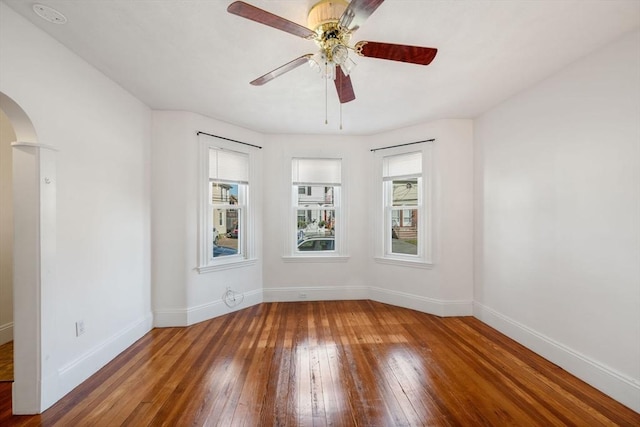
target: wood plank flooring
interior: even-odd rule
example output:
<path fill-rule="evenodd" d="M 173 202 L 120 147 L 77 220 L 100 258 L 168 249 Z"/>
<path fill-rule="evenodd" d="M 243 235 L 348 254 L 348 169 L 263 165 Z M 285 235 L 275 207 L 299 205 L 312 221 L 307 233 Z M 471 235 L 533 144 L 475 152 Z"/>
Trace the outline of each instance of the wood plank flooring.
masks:
<path fill-rule="evenodd" d="M 111 426 L 406 426 L 481 426 L 640 425 L 640 415 L 611 399 L 472 317 L 444 318 L 370 301 L 266 303 L 186 328 L 155 329 L 40 416 L 11 416 L 6 385 L 0 391 L 0 425 Z"/>
<path fill-rule="evenodd" d="M 13 341 L 10 341 L 1 345 L 0 346 L 0 381 L 13 381 Z"/>

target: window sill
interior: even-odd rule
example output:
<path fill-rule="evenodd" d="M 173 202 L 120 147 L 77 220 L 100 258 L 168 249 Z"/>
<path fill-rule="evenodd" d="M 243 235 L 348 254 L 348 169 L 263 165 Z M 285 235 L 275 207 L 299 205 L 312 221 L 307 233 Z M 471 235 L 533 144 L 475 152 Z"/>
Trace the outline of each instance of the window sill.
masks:
<path fill-rule="evenodd" d="M 350 256 L 283 256 L 282 258 L 285 263 L 327 263 L 346 262 L 349 260 Z"/>
<path fill-rule="evenodd" d="M 244 259 L 237 261 L 231 261 L 213 264 L 212 265 L 202 266 L 196 268 L 199 274 L 204 274 L 219 271 L 230 269 L 248 267 L 256 264 L 258 260 L 256 259 Z"/>
<path fill-rule="evenodd" d="M 404 259 L 392 258 L 375 257 L 374 260 L 376 263 L 394 265 L 425 269 L 434 269 L 434 264 L 430 262 L 409 260 Z"/>

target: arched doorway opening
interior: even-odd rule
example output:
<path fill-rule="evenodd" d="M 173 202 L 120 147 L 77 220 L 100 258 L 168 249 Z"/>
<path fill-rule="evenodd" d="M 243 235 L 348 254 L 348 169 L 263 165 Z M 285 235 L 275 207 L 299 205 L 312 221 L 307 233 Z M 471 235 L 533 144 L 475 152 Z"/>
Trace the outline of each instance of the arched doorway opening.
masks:
<path fill-rule="evenodd" d="M 55 263 L 55 150 L 39 143 L 33 124 L 24 110 L 10 97 L 0 91 L 0 108 L 6 114 L 15 132 L 16 140 L 12 145 L 13 217 L 13 303 L 14 367 L 14 381 L 12 389 L 13 414 L 31 414 L 40 413 L 42 409 L 41 376 L 42 360 L 42 302 L 41 295 L 43 287 L 52 283 Z"/>

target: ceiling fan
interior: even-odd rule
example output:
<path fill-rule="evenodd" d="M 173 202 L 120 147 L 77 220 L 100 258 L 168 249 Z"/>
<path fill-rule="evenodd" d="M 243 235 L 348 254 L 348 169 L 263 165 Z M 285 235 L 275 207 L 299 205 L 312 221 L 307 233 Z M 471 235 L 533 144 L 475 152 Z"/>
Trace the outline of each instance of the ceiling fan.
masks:
<path fill-rule="evenodd" d="M 250 82 L 253 85 L 262 85 L 308 62 L 320 72 L 324 78 L 334 81 L 338 96 L 341 104 L 355 100 L 355 95 L 349 74 L 355 65 L 348 53 L 353 50 L 358 56 L 391 60 L 423 65 L 429 65 L 436 56 L 437 49 L 433 48 L 366 41 L 360 41 L 353 46 L 350 45 L 351 36 L 376 9 L 382 4 L 384 0 L 353 0 L 349 3 L 345 0 L 321 0 L 312 7 L 308 14 L 308 28 L 241 1 L 235 1 L 227 7 L 228 12 L 315 42 L 320 49 L 316 54 L 305 54 Z"/>

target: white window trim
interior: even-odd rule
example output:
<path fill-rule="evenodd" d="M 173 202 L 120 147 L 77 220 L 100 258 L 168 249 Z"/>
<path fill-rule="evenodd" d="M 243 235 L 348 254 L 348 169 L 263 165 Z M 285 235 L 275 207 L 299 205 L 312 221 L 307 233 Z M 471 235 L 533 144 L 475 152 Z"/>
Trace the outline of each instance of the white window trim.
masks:
<path fill-rule="evenodd" d="M 350 257 L 348 256 L 346 220 L 347 216 L 347 207 L 345 201 L 348 195 L 346 173 L 348 169 L 347 160 L 343 157 L 334 157 L 321 154 L 317 155 L 310 153 L 295 153 L 284 158 L 285 164 L 283 170 L 287 171 L 286 176 L 286 185 L 289 189 L 289 214 L 284 216 L 286 221 L 283 230 L 289 230 L 285 239 L 283 261 L 289 263 L 304 262 L 319 263 L 346 262 Z M 295 158 L 324 159 L 333 159 L 341 161 L 341 180 L 339 192 L 340 196 L 335 205 L 336 221 L 335 249 L 331 251 L 297 251 L 297 206 L 298 194 L 294 188 L 291 171 L 293 162 Z"/>
<path fill-rule="evenodd" d="M 255 192 L 251 189 L 252 183 L 257 183 L 256 169 L 256 157 L 250 147 L 237 144 L 218 138 L 202 134 L 199 138 L 198 193 L 199 198 L 198 207 L 198 245 L 196 271 L 201 274 L 234 268 L 239 268 L 257 264 L 256 251 L 255 226 L 256 222 L 255 213 Z M 210 246 L 208 241 L 213 240 L 212 231 L 209 223 L 210 219 L 208 198 L 209 194 L 209 149 L 228 150 L 246 154 L 249 162 L 249 183 L 246 190 L 245 201 L 242 212 L 245 227 L 240 236 L 242 240 L 237 243 L 243 247 L 240 254 L 214 258 L 209 258 Z"/>
<path fill-rule="evenodd" d="M 374 249 L 374 261 L 378 263 L 420 268 L 433 268 L 433 252 L 434 236 L 432 223 L 433 219 L 434 206 L 432 194 L 433 178 L 433 166 L 432 161 L 433 153 L 433 142 L 426 142 L 419 145 L 413 145 L 374 151 L 374 170 L 376 175 L 375 180 L 373 200 L 374 219 L 373 223 Z M 385 188 L 383 178 L 383 158 L 389 156 L 413 153 L 422 152 L 422 176 L 420 212 L 420 223 L 418 240 L 420 245 L 418 256 L 387 253 L 387 240 L 390 235 L 390 230 L 386 230 L 387 226 L 386 216 L 388 211 L 385 202 Z"/>

